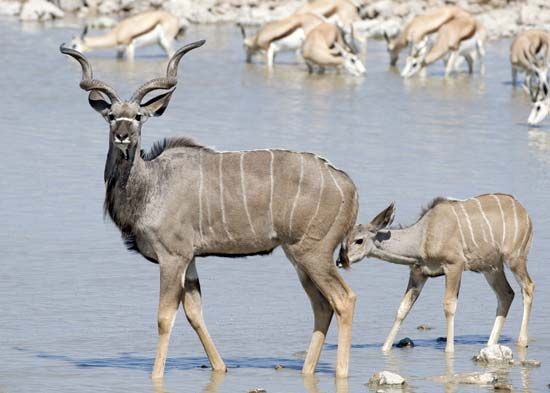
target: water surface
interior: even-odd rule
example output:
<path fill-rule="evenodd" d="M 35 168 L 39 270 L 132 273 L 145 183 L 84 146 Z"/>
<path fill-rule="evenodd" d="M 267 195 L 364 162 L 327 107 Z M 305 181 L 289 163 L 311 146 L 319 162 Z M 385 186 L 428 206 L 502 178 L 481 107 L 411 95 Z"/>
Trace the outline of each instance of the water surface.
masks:
<path fill-rule="evenodd" d="M 543 362 L 541 369 L 514 367 L 500 375 L 519 391 L 536 392 L 546 389 L 550 359 L 550 318 L 546 307 L 550 293 L 545 283 L 550 271 L 550 212 L 547 207 L 550 190 L 550 121 L 531 131 L 525 123 L 530 107 L 528 96 L 509 85 L 508 41 L 488 45 L 485 77 L 461 75 L 446 81 L 440 64 L 429 70 L 428 79 L 403 81 L 389 66 L 383 43 L 370 41 L 365 79 L 338 75 L 310 76 L 287 55 L 270 75 L 261 64 L 245 65 L 238 30 L 232 26 L 192 27 L 185 41 L 207 38 L 207 45 L 185 56 L 180 67 L 180 82 L 165 115 L 144 125 L 143 138 L 145 147 L 165 136 L 186 135 L 224 151 L 276 147 L 319 153 L 350 173 L 360 192 L 359 222 L 366 222 L 392 201 L 396 201 L 398 222 L 412 223 L 422 206 L 438 194 L 464 198 L 487 192 L 514 193 L 533 216 L 535 235 L 528 268 L 537 285 L 530 329 L 532 340 L 526 356 Z M 118 230 L 102 216 L 104 161 L 107 149 L 107 124 L 88 106 L 86 94 L 78 87 L 80 68 L 57 52 L 60 43 L 79 31 L 71 27 L 43 28 L 1 20 L 3 60 L 0 64 L 3 105 L 0 118 L 2 140 L 0 218 L 2 226 L 0 276 L 0 392 L 116 391 L 153 392 L 149 377 L 156 343 L 156 310 L 158 299 L 158 267 L 124 250 Z M 384 355 L 379 351 L 407 284 L 408 269 L 375 260 L 365 261 L 343 275 L 358 295 L 349 381 L 336 387 L 333 375 L 336 352 L 336 323 L 332 326 L 316 377 L 304 379 L 299 373 L 302 361 L 296 353 L 307 349 L 313 324 L 311 308 L 292 267 L 279 249 L 272 256 L 241 259 L 201 258 L 199 266 L 207 326 L 230 370 L 220 377 L 201 367 L 208 364 L 197 337 L 180 312 L 172 338 L 164 387 L 156 386 L 156 391 L 244 392 L 259 386 L 270 392 L 363 392 L 370 375 L 385 368 L 407 377 L 410 392 L 462 392 L 489 391 L 493 388 L 443 386 L 429 378 L 449 373 L 485 370 L 469 360 L 489 337 L 497 301 L 481 274 L 464 274 L 456 320 L 456 354 L 447 359 L 437 338 L 446 334 L 442 302 L 444 279 L 430 279 L 398 336 L 414 339 L 418 347 Z M 138 52 L 135 63 L 117 61 L 112 51 L 89 54 L 97 77 L 113 84 L 126 97 L 141 83 L 162 73 L 166 61 L 157 47 Z M 522 313 L 521 294 L 510 276 L 516 294 L 502 340 L 514 348 Z M 415 330 L 420 323 L 434 326 L 428 333 Z"/>

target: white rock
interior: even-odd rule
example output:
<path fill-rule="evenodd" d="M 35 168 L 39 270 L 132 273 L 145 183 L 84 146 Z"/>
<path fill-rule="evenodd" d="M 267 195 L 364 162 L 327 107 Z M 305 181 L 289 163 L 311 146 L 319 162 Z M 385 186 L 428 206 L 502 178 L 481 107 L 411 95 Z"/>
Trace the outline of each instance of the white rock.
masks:
<path fill-rule="evenodd" d="M 87 24 L 89 28 L 97 29 L 101 29 L 112 28 L 119 22 L 114 18 L 106 16 L 102 16 L 90 20 Z"/>
<path fill-rule="evenodd" d="M 451 379 L 453 383 L 462 384 L 476 384 L 483 385 L 494 384 L 498 380 L 497 376 L 493 373 L 465 373 L 463 374 L 455 374 Z"/>
<path fill-rule="evenodd" d="M 21 3 L 17 1 L 0 1 L 0 15 L 5 16 L 14 16 L 19 14 L 21 9 Z"/>
<path fill-rule="evenodd" d="M 104 0 L 98 7 L 98 12 L 103 15 L 108 14 L 116 13 L 120 9 L 118 1 L 114 0 Z"/>
<path fill-rule="evenodd" d="M 381 371 L 383 372 L 378 372 L 373 375 L 370 379 L 368 383 L 370 385 L 380 386 L 381 385 L 404 385 L 406 380 L 398 374 L 387 371 Z"/>
<path fill-rule="evenodd" d="M 67 12 L 75 12 L 79 10 L 84 4 L 85 3 L 81 0 L 59 0 L 59 2 L 58 3 L 61 9 Z"/>
<path fill-rule="evenodd" d="M 23 21 L 41 21 L 64 17 L 64 12 L 59 8 L 53 4 L 48 2 L 45 0 L 31 0 L 23 4 L 19 17 Z"/>
<path fill-rule="evenodd" d="M 492 345 L 481 349 L 479 353 L 475 355 L 473 359 L 480 362 L 489 363 L 513 363 L 513 352 L 508 346 L 498 345 Z"/>

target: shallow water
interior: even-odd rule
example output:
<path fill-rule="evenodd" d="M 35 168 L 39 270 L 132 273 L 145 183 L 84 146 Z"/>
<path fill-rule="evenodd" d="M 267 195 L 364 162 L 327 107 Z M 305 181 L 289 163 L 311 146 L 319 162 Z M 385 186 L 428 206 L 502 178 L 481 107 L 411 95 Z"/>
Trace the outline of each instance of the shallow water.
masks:
<path fill-rule="evenodd" d="M 172 338 L 164 387 L 152 385 L 149 378 L 156 342 L 156 310 L 158 298 L 158 267 L 124 250 L 117 228 L 102 217 L 103 167 L 107 146 L 107 126 L 88 105 L 85 93 L 78 88 L 80 69 L 57 52 L 60 42 L 68 40 L 78 29 L 63 27 L 46 29 L 0 20 L 3 60 L 0 64 L 3 103 L 0 118 L 2 140 L 0 218 L 2 224 L 0 276 L 0 392 L 119 391 L 163 391 L 244 392 L 259 386 L 270 392 L 366 392 L 365 384 L 374 372 L 387 368 L 408 378 L 408 392 L 459 392 L 492 391 L 490 387 L 441 385 L 431 378 L 449 373 L 485 370 L 470 360 L 488 338 L 494 319 L 496 300 L 481 274 L 464 274 L 456 320 L 456 354 L 447 358 L 437 338 L 446 334 L 442 307 L 443 279 L 431 279 L 397 337 L 411 337 L 418 345 L 412 349 L 396 349 L 388 356 L 378 351 L 391 325 L 408 279 L 408 269 L 375 260 L 365 261 L 343 275 L 358 295 L 349 380 L 335 385 L 336 327 L 334 322 L 315 378 L 303 378 L 299 372 L 302 362 L 298 353 L 308 347 L 312 325 L 311 307 L 290 264 L 279 249 L 272 256 L 241 259 L 207 258 L 199 262 L 206 323 L 230 371 L 225 375 L 211 374 L 198 339 L 180 313 Z M 463 198 L 487 192 L 507 192 L 516 195 L 532 215 L 536 231 L 528 268 L 537 285 L 530 329 L 532 340 L 526 356 L 543 362 L 541 369 L 512 368 L 500 374 L 520 392 L 538 392 L 546 389 L 550 359 L 550 318 L 546 308 L 550 293 L 544 282 L 550 271 L 545 257 L 550 253 L 550 211 L 547 206 L 550 189 L 550 119 L 542 127 L 529 130 L 525 123 L 531 106 L 527 95 L 509 85 L 508 46 L 506 40 L 489 44 L 485 77 L 460 75 L 449 81 L 443 80 L 441 64 L 428 71 L 428 79 L 403 81 L 389 66 L 383 43 L 370 41 L 366 79 L 336 75 L 310 76 L 287 55 L 270 75 L 262 65 L 245 65 L 238 30 L 231 26 L 192 28 L 185 41 L 207 38 L 207 45 L 186 56 L 180 67 L 180 84 L 164 117 L 147 122 L 142 133 L 146 147 L 164 136 L 187 135 L 223 150 L 281 147 L 318 153 L 349 173 L 360 192 L 359 222 L 366 222 L 393 200 L 398 207 L 397 220 L 405 224 L 414 220 L 421 206 L 438 194 Z M 165 61 L 158 48 L 138 52 L 134 64 L 115 60 L 113 51 L 90 54 L 96 77 L 111 82 L 126 97 L 142 82 L 163 72 Z M 511 347 L 519 331 L 522 309 L 519 287 L 510 279 L 517 294 L 503 332 L 503 341 Z M 418 324 L 430 324 L 434 329 L 423 333 L 415 329 Z"/>

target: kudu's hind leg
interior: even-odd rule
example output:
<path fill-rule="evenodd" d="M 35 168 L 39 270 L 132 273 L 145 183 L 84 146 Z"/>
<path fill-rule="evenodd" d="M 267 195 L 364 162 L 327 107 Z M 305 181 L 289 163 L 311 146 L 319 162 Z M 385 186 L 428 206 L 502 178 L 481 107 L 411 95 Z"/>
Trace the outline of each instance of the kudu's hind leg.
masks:
<path fill-rule="evenodd" d="M 524 347 L 528 346 L 528 324 L 530 317 L 535 286 L 535 285 L 528 273 L 526 268 L 527 258 L 522 256 L 514 258 L 510 258 L 509 265 L 511 270 L 522 289 L 524 309 L 520 332 L 519 335 L 517 344 Z"/>
<path fill-rule="evenodd" d="M 491 345 L 498 344 L 501 332 L 503 326 L 514 297 L 514 292 L 507 280 L 503 269 L 501 269 L 483 273 L 485 278 L 497 296 L 498 303 L 495 322 L 490 336 L 487 345 Z"/>
<path fill-rule="evenodd" d="M 382 348 L 382 351 L 387 351 L 391 350 L 393 343 L 401 325 L 419 296 L 428 277 L 417 269 L 412 268 L 410 274 L 408 286 L 405 294 L 400 304 L 393 326 Z"/>
<path fill-rule="evenodd" d="M 327 300 L 317 288 L 313 282 L 302 269 L 296 266 L 297 273 L 304 289 L 310 300 L 314 315 L 314 329 L 311 340 L 304 363 L 302 371 L 303 375 L 309 375 L 313 374 L 318 363 L 327 332 L 329 328 L 333 314 L 333 310 Z"/>
<path fill-rule="evenodd" d="M 188 267 L 186 274 L 182 297 L 181 299 L 186 316 L 193 329 L 194 329 L 198 336 L 214 371 L 226 371 L 226 367 L 213 341 L 210 336 L 203 318 L 200 284 L 194 259 Z"/>
<path fill-rule="evenodd" d="M 344 281 L 338 272 L 332 257 L 332 252 L 326 252 L 320 249 L 317 253 L 309 252 L 305 254 L 300 250 L 293 250 L 293 248 L 300 248 L 299 244 L 297 247 L 291 246 L 287 248 L 294 257 L 297 264 L 307 275 L 324 297 L 325 297 L 336 314 L 339 326 L 337 359 L 336 364 L 336 377 L 347 377 L 349 369 L 349 358 L 351 343 L 352 323 L 356 300 L 356 295 Z M 318 249 L 320 245 L 314 246 L 308 249 Z"/>
<path fill-rule="evenodd" d="M 160 259 L 160 295 L 158 313 L 158 330 L 159 338 L 154 366 L 152 375 L 152 379 L 163 378 L 166 359 L 170 336 L 175 320 L 176 314 L 183 290 L 182 287 L 182 278 L 184 273 L 190 260 L 182 261 L 182 258 L 171 257 Z"/>

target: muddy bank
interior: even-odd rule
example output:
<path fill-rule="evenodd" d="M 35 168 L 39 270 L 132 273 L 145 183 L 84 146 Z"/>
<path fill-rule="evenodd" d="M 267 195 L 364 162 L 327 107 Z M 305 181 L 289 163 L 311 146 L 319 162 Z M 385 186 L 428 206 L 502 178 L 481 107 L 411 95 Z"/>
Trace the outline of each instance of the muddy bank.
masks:
<path fill-rule="evenodd" d="M 69 14 L 88 20 L 93 24 L 97 18 L 102 18 L 102 26 L 109 25 L 105 17 L 111 18 L 111 23 L 125 16 L 146 10 L 163 8 L 169 10 L 182 19 L 194 23 L 207 23 L 236 22 L 254 25 L 286 16 L 292 13 L 306 1 L 302 0 L 173 0 L 168 1 L 156 0 L 31 0 L 24 1 L 7 0 L 0 0 L 0 15 L 13 15 L 25 21 L 37 21 L 62 18 Z M 457 4 L 474 14 L 484 23 L 492 39 L 511 36 L 519 31 L 531 28 L 541 28 L 550 30 L 550 3 L 546 0 L 513 1 L 499 0 L 463 0 L 449 3 Z M 377 0 L 369 2 L 366 19 L 358 23 L 358 28 L 365 31 L 369 37 L 378 37 L 385 31 L 392 34 L 415 15 L 423 12 L 429 8 L 445 4 L 442 0 L 407 1 L 403 0 Z"/>

